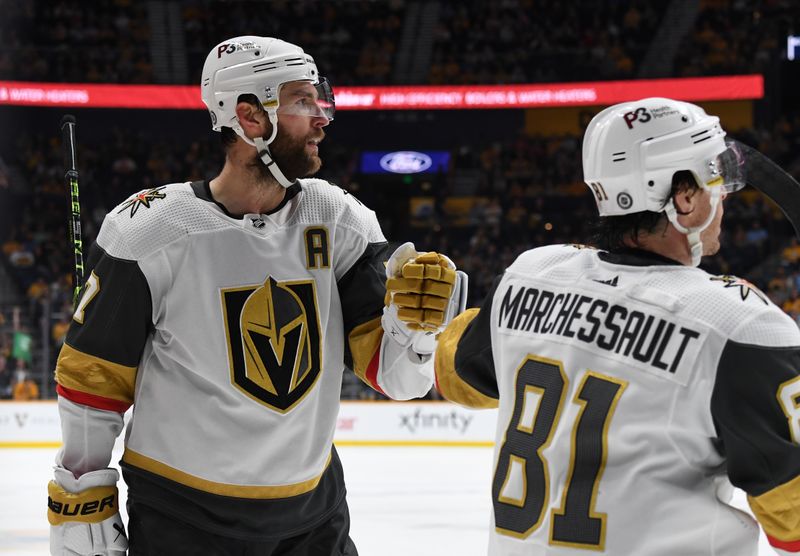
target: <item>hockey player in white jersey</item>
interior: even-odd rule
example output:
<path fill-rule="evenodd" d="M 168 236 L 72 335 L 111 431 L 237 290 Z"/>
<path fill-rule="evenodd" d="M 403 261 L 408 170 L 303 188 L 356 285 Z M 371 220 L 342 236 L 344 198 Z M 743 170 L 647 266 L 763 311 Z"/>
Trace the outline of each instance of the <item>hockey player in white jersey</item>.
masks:
<path fill-rule="evenodd" d="M 575 245 L 553 245 L 526 251 L 499 277 L 480 309 L 470 309 L 454 320 L 440 337 L 436 355 L 436 382 L 445 398 L 472 407 L 500 406 L 492 487 L 493 507 L 489 554 L 495 556 L 608 554 L 645 556 L 756 555 L 759 523 L 778 554 L 800 554 L 800 333 L 795 323 L 749 282 L 732 276 L 712 276 L 697 267 L 701 257 L 718 251 L 724 197 L 742 186 L 742 158 L 726 140 L 717 118 L 690 104 L 659 97 L 612 106 L 599 113 L 588 126 L 583 143 L 583 174 L 600 210 L 598 249 Z M 729 505 L 732 484 L 746 491 L 755 519 Z"/>
<path fill-rule="evenodd" d="M 433 381 L 432 345 L 427 334 L 442 327 L 458 291 L 456 273 L 450 259 L 431 252 L 420 257 L 409 243 L 392 256 L 374 213 L 344 190 L 319 179 L 300 179 L 319 170 L 318 145 L 334 114 L 334 95 L 310 56 L 299 47 L 274 38 L 243 36 L 220 43 L 207 55 L 200 88 L 215 131 L 221 131 L 227 160 L 220 174 L 209 182 L 175 183 L 142 191 L 112 210 L 105 219 L 88 264 L 91 270 L 58 361 L 56 375 L 64 444 L 48 491 L 52 555 L 122 555 L 129 544 L 117 510 L 117 471 L 108 467 L 114 440 L 123 428 L 123 412 L 133 406 L 121 466 L 128 485 L 130 555 L 357 555 L 351 540 L 342 469 L 332 442 L 338 410 L 343 368 L 348 365 L 371 387 L 397 400 L 426 395 Z M 400 301 L 405 307 L 384 309 L 384 298 Z"/>

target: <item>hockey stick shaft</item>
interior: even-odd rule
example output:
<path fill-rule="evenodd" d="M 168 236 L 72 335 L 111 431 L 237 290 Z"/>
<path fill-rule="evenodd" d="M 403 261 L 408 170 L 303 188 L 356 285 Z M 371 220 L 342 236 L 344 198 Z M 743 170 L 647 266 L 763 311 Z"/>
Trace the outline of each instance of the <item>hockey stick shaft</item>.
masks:
<path fill-rule="evenodd" d="M 82 286 L 84 273 L 83 262 L 82 236 L 80 214 L 79 189 L 75 135 L 76 121 L 74 116 L 66 115 L 62 118 L 61 125 L 65 170 L 65 181 L 70 194 L 70 239 L 74 251 L 75 265 L 75 280 L 73 298 L 73 307 L 77 306 L 79 290 Z"/>
<path fill-rule="evenodd" d="M 768 157 L 757 150 L 737 141 L 736 142 L 739 149 L 745 156 L 746 164 L 746 179 L 747 183 L 771 199 L 780 209 L 794 228 L 796 234 L 800 239 L 800 183 Z"/>

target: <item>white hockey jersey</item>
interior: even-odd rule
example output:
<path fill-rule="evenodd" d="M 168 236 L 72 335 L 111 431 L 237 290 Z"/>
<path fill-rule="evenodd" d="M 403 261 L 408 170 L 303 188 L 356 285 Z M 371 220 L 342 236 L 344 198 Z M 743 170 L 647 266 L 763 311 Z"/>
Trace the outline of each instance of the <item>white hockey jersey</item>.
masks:
<path fill-rule="evenodd" d="M 456 319 L 441 336 L 436 358 L 436 381 L 445 398 L 474 407 L 499 405 L 489 554 L 493 556 L 577 555 L 593 553 L 646 556 L 757 554 L 758 525 L 746 514 L 727 505 L 731 482 L 748 493 L 750 504 L 773 545 L 788 552 L 800 551 L 800 335 L 797 326 L 750 283 L 733 277 L 717 276 L 641 251 L 612 254 L 578 246 L 557 245 L 531 250 L 520 256 L 497 282 L 480 310 L 473 309 Z"/>
<path fill-rule="evenodd" d="M 122 412 L 133 404 L 122 463 L 130 494 L 210 530 L 250 538 L 266 538 L 309 527 L 331 513 L 345 496 L 341 468 L 332 445 L 345 361 L 364 381 L 393 398 L 425 394 L 432 380 L 422 372 L 403 373 L 399 389 L 379 376 L 382 333 L 380 324 L 385 292 L 384 264 L 390 253 L 374 213 L 342 189 L 321 180 L 301 180 L 287 191 L 285 202 L 272 213 L 234 218 L 212 200 L 207 182 L 173 184 L 141 192 L 108 213 L 88 266 L 92 269 L 57 365 L 58 393 L 65 400 L 102 411 Z M 80 461 L 80 429 L 83 425 L 64 402 L 65 448 L 62 464 L 80 474 L 93 464 Z"/>

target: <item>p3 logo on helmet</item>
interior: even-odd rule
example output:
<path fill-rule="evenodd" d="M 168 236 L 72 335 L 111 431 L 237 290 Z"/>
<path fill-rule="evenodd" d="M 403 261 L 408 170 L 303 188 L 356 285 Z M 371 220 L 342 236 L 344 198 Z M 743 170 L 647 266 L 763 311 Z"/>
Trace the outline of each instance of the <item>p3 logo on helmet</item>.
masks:
<path fill-rule="evenodd" d="M 253 42 L 240 42 L 236 43 L 223 43 L 217 46 L 217 57 L 221 58 L 223 54 L 231 54 L 237 51 L 251 50 L 255 50 L 259 47 Z"/>
<path fill-rule="evenodd" d="M 633 123 L 637 121 L 641 123 L 645 123 L 651 120 L 652 118 L 651 114 L 647 110 L 646 108 L 642 107 L 629 112 L 623 113 L 623 118 L 628 128 L 629 129 L 633 129 Z"/>

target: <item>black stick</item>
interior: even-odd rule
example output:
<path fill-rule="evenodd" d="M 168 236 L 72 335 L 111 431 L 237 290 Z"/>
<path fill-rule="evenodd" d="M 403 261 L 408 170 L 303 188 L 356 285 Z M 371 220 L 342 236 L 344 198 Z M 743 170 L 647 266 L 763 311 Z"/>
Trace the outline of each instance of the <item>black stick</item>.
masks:
<path fill-rule="evenodd" d="M 747 184 L 758 190 L 771 199 L 781 210 L 793 227 L 798 238 L 800 238 L 800 183 L 768 157 L 759 151 L 736 140 L 735 142 L 739 149 L 744 155 L 746 164 L 745 168 Z"/>
<path fill-rule="evenodd" d="M 75 286 L 73 296 L 73 307 L 77 306 L 79 290 L 82 286 L 84 270 L 83 266 L 82 235 L 80 217 L 79 191 L 75 135 L 76 121 L 75 117 L 71 115 L 66 115 L 61 119 L 62 141 L 64 155 L 65 175 L 65 181 L 70 193 L 71 214 L 70 219 L 70 239 L 74 250 L 75 262 Z"/>

